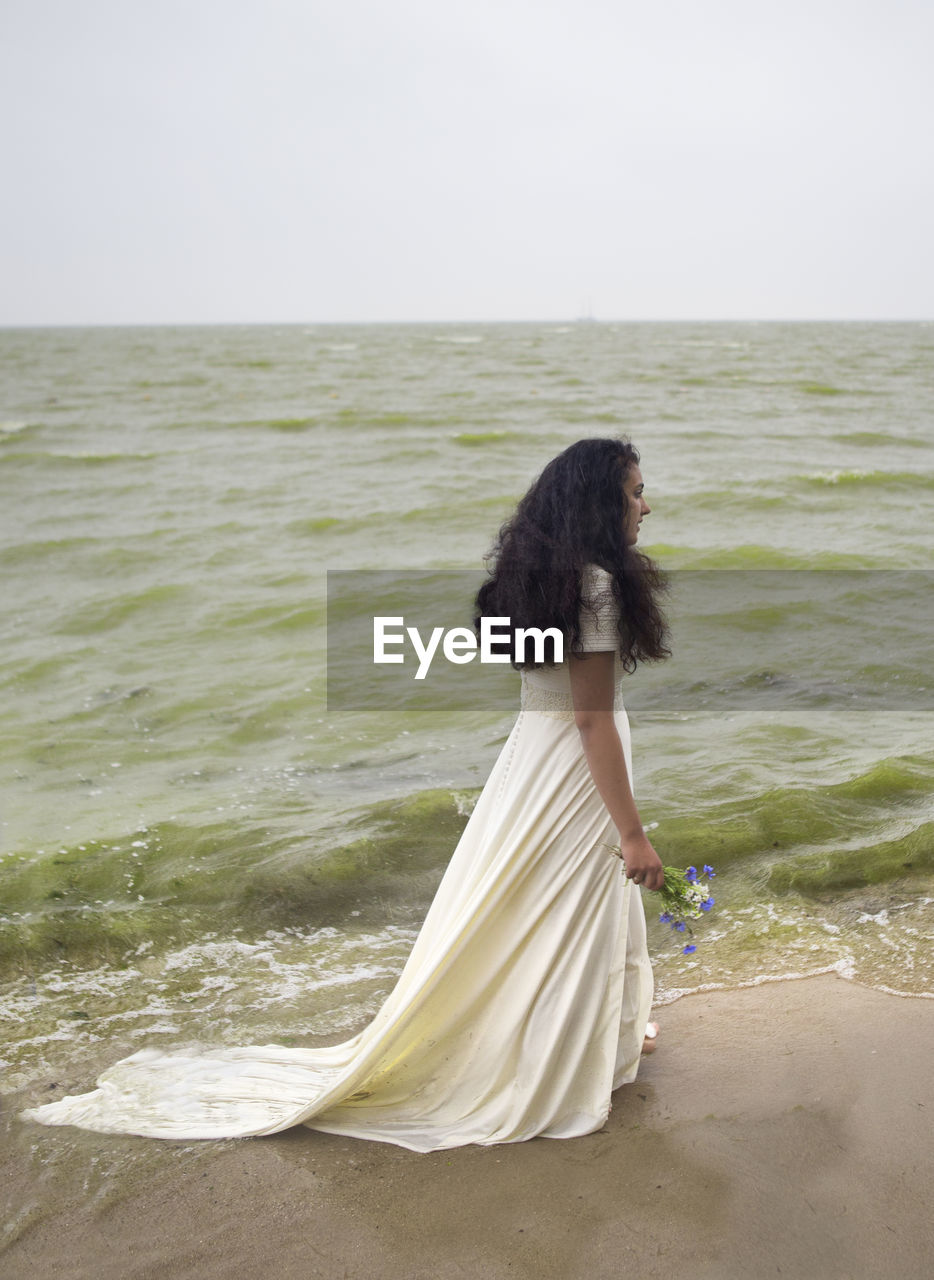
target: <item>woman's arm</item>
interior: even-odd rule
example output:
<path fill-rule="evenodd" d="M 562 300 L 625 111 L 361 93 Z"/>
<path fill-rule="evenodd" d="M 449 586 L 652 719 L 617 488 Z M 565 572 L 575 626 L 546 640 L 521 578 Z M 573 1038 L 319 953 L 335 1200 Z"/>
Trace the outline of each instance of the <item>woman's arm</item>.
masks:
<path fill-rule="evenodd" d="M 571 688 L 576 721 L 586 759 L 595 785 L 619 833 L 621 851 L 627 874 L 634 882 L 652 890 L 660 888 L 665 881 L 661 860 L 646 835 L 635 803 L 622 745 L 614 719 L 615 655 L 611 652 L 597 652 L 580 655 L 570 654 L 569 664 Z"/>

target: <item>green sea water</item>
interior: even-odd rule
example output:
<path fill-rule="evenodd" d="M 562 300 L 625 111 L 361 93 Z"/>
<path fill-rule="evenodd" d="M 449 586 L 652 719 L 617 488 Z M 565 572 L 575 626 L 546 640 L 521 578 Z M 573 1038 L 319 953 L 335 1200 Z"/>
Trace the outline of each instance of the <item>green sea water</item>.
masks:
<path fill-rule="evenodd" d="M 662 925 L 651 925 L 659 996 L 833 969 L 861 982 L 917 996 L 934 995 L 934 687 L 930 674 L 934 556 L 934 327 L 921 324 L 590 324 L 42 330 L 0 332 L 1 775 L 0 944 L 5 1078 L 18 1086 L 78 1067 L 95 1045 L 124 1052 L 202 1038 L 242 1043 L 352 1030 L 373 1013 L 393 983 L 463 824 L 514 718 L 519 682 L 498 672 L 497 694 L 424 710 L 378 702 L 338 707 L 327 703 L 327 571 L 480 571 L 498 526 L 550 456 L 580 436 L 629 433 L 641 449 L 651 515 L 643 526 L 644 545 L 670 571 L 674 658 L 627 681 L 640 809 L 666 862 L 715 864 L 717 909 L 698 927 L 698 952 L 686 957 Z"/>

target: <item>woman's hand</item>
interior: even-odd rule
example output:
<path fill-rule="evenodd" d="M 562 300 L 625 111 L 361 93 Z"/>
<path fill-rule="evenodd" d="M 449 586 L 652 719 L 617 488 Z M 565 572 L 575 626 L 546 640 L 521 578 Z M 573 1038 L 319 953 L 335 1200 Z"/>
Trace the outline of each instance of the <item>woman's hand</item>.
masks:
<path fill-rule="evenodd" d="M 653 891 L 660 889 L 663 885 L 665 878 L 661 859 L 643 831 L 625 839 L 621 837 L 620 850 L 627 876 L 634 883 Z"/>

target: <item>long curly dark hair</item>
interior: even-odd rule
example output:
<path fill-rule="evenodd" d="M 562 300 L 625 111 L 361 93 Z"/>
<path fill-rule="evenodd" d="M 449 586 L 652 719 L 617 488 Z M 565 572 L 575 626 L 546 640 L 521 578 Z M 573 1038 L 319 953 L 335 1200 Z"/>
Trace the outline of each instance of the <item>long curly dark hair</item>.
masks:
<path fill-rule="evenodd" d="M 476 627 L 482 617 L 508 616 L 512 629 L 558 627 L 564 635 L 566 649 L 579 652 L 582 571 L 587 564 L 597 564 L 612 576 L 613 593 L 619 606 L 620 655 L 626 671 L 634 670 L 638 662 L 657 661 L 669 656 L 667 623 L 658 601 L 666 589 L 662 574 L 651 560 L 625 541 L 624 526 L 629 502 L 622 485 L 628 470 L 639 462 L 640 454 L 626 438 L 592 438 L 578 441 L 550 462 L 523 498 L 512 516 L 501 528 L 491 553 L 492 567 L 476 598 Z M 517 667 L 537 665 L 519 661 Z"/>

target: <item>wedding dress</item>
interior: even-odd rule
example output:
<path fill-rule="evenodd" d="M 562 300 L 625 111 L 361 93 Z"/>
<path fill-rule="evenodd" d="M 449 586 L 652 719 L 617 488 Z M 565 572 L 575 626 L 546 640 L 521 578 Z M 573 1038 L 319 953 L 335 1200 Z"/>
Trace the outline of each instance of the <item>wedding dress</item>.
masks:
<path fill-rule="evenodd" d="M 398 983 L 373 1021 L 354 1038 L 333 1047 L 303 1049 L 272 1045 L 177 1054 L 144 1049 L 103 1073 L 94 1092 L 64 1098 L 23 1114 L 42 1123 L 174 1139 L 224 1138 L 268 1134 L 296 1125 L 428 1151 L 467 1144 L 513 1143 L 537 1136 L 568 1138 L 600 1129 L 609 1113 L 611 1090 L 636 1078 L 653 990 L 640 892 L 623 875 L 621 861 L 608 849 L 619 841 L 591 778 L 573 716 L 567 663 L 523 672 L 521 710 L 451 859 Z M 593 567 L 584 588 L 596 609 L 582 612 L 582 643 L 586 652 L 616 649 L 617 637 L 609 575 Z M 629 724 L 618 693 L 615 716 L 631 775 Z"/>

